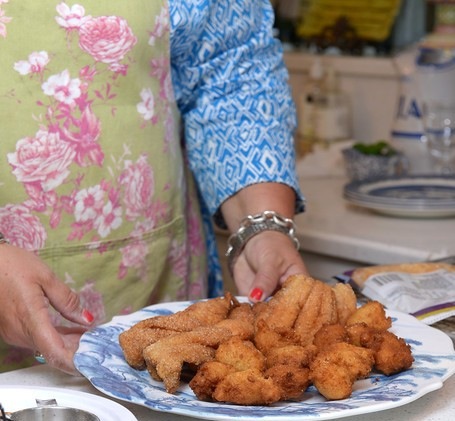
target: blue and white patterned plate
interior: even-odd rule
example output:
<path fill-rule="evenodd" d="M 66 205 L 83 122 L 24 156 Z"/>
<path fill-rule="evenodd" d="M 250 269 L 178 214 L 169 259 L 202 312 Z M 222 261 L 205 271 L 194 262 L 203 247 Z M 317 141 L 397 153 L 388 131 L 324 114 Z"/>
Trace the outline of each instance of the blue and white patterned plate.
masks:
<path fill-rule="evenodd" d="M 443 217 L 455 215 L 455 176 L 421 175 L 378 178 L 349 183 L 344 188 L 344 198 L 353 204 L 382 213 L 399 216 L 430 217 Z"/>
<path fill-rule="evenodd" d="M 97 327 L 83 335 L 74 360 L 77 368 L 97 389 L 110 396 L 125 401 L 148 407 L 156 411 L 178 414 L 200 419 L 215 420 L 224 420 L 237 419 L 243 421 L 253 420 L 270 421 L 299 419 L 312 420 L 324 420 L 374 412 L 397 407 L 413 401 L 430 392 L 442 387 L 444 381 L 455 372 L 455 354 L 452 341 L 447 335 L 440 331 L 423 324 L 413 317 L 406 314 L 391 311 L 387 312 L 393 319 L 393 332 L 402 337 L 411 345 L 415 359 L 412 369 L 389 377 L 373 373 L 368 379 L 357 381 L 353 392 L 350 398 L 338 401 L 327 401 L 311 386 L 298 401 L 288 401 L 268 406 L 240 406 L 199 401 L 186 383 L 174 394 L 167 394 L 162 383 L 152 380 L 147 371 L 138 371 L 130 367 L 126 362 L 118 342 L 118 335 L 123 331 L 139 321 L 153 316 L 170 314 L 182 310 L 188 306 L 190 302 L 175 302 L 150 306 L 130 315 L 115 317 L 110 323 Z"/>

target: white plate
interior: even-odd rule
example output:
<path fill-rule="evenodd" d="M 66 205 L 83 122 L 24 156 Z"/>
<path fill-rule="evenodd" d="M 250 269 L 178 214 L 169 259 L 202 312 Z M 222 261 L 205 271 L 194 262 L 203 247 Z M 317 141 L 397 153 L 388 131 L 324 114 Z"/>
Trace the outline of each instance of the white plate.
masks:
<path fill-rule="evenodd" d="M 414 176 L 392 177 L 366 180 L 347 184 L 344 189 L 344 198 L 351 203 L 377 212 L 394 216 L 403 216 L 427 218 L 444 217 L 455 215 L 455 176 L 444 176 L 416 175 Z"/>
<path fill-rule="evenodd" d="M 5 412 L 14 412 L 23 409 L 35 407 L 37 406 L 35 399 L 55 399 L 58 405 L 84 410 L 92 413 L 98 416 L 101 421 L 137 421 L 137 419 L 128 409 L 117 403 L 106 398 L 91 394 L 72 390 L 65 390 L 49 387 L 40 387 L 30 386 L 12 385 L 10 386 L 0 386 L 0 402 L 4 408 Z"/>
<path fill-rule="evenodd" d="M 455 204 L 448 207 L 431 207 L 415 208 L 403 205 L 401 206 L 397 205 L 387 206 L 387 204 L 368 202 L 346 197 L 346 199 L 349 203 L 375 212 L 380 214 L 408 218 L 443 218 L 455 216 Z"/>
<path fill-rule="evenodd" d="M 152 380 L 147 371 L 138 371 L 130 367 L 126 362 L 118 342 L 118 335 L 123 331 L 139 321 L 153 316 L 170 314 L 184 309 L 191 303 L 187 302 L 176 302 L 150 306 L 130 315 L 116 317 L 110 322 L 84 334 L 74 360 L 77 368 L 96 388 L 110 396 L 160 411 L 184 415 L 201 419 L 216 420 L 238 419 L 242 421 L 255 420 L 268 421 L 305 419 L 306 420 L 326 420 L 379 411 L 400 406 L 413 401 L 426 394 L 442 387 L 444 381 L 455 372 L 455 354 L 452 341 L 447 335 L 440 331 L 423 324 L 413 317 L 406 314 L 391 311 L 387 312 L 393 319 L 393 332 L 406 339 L 412 348 L 415 360 L 412 369 L 389 377 L 374 373 L 370 378 L 356 382 L 353 394 L 349 399 L 337 401 L 327 401 L 312 387 L 307 390 L 298 402 L 282 402 L 269 406 L 239 406 L 199 401 L 187 384 L 183 384 L 174 395 L 166 393 L 162 383 Z"/>

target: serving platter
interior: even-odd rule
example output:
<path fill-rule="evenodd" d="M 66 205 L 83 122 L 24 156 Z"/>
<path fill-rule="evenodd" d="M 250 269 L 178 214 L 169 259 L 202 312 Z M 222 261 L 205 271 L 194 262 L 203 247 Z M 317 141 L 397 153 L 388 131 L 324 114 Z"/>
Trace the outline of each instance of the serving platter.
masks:
<path fill-rule="evenodd" d="M 423 175 L 410 175 L 368 179 L 349 183 L 344 187 L 343 196 L 348 202 L 377 212 L 394 216 L 431 218 L 455 216 L 455 176 Z"/>
<path fill-rule="evenodd" d="M 175 394 L 167 393 L 162 383 L 153 380 L 148 372 L 133 369 L 126 362 L 118 342 L 119 334 L 141 320 L 158 315 L 167 315 L 185 309 L 192 302 L 174 302 L 150 306 L 129 315 L 115 317 L 112 321 L 85 333 L 82 337 L 79 348 L 75 355 L 74 361 L 77 368 L 97 389 L 111 397 L 147 407 L 157 411 L 183 415 L 200 419 L 215 420 L 229 420 L 235 418 L 243 421 L 258 420 L 265 421 L 304 420 L 327 420 L 380 411 L 404 405 L 442 387 L 444 381 L 455 373 L 455 354 L 452 341 L 445 333 L 423 324 L 413 317 L 403 313 L 388 311 L 388 315 L 393 319 L 392 332 L 403 338 L 411 345 L 415 361 L 411 369 L 396 375 L 386 376 L 374 373 L 368 378 L 355 383 L 354 390 L 350 398 L 337 401 L 327 401 L 311 386 L 298 400 L 281 402 L 270 406 L 241 406 L 199 401 L 187 384 L 183 383 Z M 238 300 L 245 301 L 244 297 Z"/>

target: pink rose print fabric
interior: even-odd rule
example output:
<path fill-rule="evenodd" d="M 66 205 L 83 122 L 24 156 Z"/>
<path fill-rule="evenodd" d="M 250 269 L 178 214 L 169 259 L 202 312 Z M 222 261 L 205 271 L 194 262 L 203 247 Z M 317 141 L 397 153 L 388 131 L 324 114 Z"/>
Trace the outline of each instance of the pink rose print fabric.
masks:
<path fill-rule="evenodd" d="M 125 20 L 116 16 L 104 16 L 96 18 L 88 19 L 79 27 L 79 43 L 80 47 L 94 58 L 94 60 L 109 64 L 120 63 L 123 59 L 136 43 L 137 40 Z"/>
<path fill-rule="evenodd" d="M 96 324 L 106 321 L 116 314 L 128 313 L 157 300 L 196 299 L 207 295 L 204 241 L 194 188 L 187 184 L 180 148 L 178 117 L 171 83 L 169 59 L 169 16 L 166 1 L 139 1 L 140 15 L 124 0 L 88 0 L 71 3 L 52 0 L 0 0 L 0 65 L 2 72 L 0 83 L 0 115 L 5 135 L 0 142 L 0 155 L 4 163 L 0 170 L 0 227 L 11 243 L 39 254 L 51 267 L 61 280 L 80 293 L 81 299 L 96 317 Z M 21 359 L 17 350 L 10 350 L 4 359 L 0 342 L 0 364 Z M 28 8 L 39 11 L 37 20 L 29 21 L 20 11 Z M 62 322 L 54 313 L 55 323 Z"/>

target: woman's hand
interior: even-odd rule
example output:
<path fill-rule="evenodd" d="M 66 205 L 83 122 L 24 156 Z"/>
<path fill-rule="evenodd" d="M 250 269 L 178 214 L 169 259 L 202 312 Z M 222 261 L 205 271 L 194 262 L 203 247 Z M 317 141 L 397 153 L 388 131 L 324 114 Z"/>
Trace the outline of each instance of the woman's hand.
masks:
<path fill-rule="evenodd" d="M 77 374 L 73 361 L 73 357 L 78 346 L 80 337 L 93 320 L 91 313 L 81 307 L 78 295 L 57 279 L 50 269 L 34 254 L 17 247 L 3 243 L 0 247 L 0 335 L 6 343 L 40 352 L 44 357 L 49 365 L 71 374 Z M 49 309 L 50 305 L 68 320 L 79 325 L 73 328 L 53 326 Z"/>
<path fill-rule="evenodd" d="M 252 302 L 261 301 L 273 294 L 290 275 L 299 274 L 308 274 L 307 270 L 298 250 L 296 250 L 294 242 L 286 235 L 282 233 L 273 231 L 264 231 L 249 240 L 242 252 L 234 263 L 233 272 L 235 283 L 239 294 L 248 296 Z"/>
<path fill-rule="evenodd" d="M 264 300 L 274 292 L 284 281 L 288 276 L 299 273 L 308 274 L 302 258 L 291 238 L 282 232 L 270 231 L 262 231 L 248 240 L 244 248 L 234 263 L 232 270 L 236 286 L 239 294 L 248 296 L 252 302 Z M 244 218 L 248 215 L 260 214 L 265 211 L 273 211 L 285 218 L 292 218 L 294 214 L 296 196 L 292 188 L 280 183 L 260 183 L 246 187 L 224 202 L 221 208 L 224 217 L 231 233 L 236 232 Z"/>

